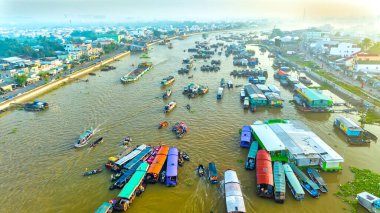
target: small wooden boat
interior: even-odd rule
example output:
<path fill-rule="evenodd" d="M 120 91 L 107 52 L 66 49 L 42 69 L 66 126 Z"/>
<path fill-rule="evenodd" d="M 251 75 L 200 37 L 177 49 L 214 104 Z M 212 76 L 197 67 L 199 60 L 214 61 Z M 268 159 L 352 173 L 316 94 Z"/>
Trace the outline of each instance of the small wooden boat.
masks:
<path fill-rule="evenodd" d="M 193 75 L 189 76 L 188 75 L 188 79 L 189 79 L 193 78 Z M 194 70 L 196 69 L 195 67 Z"/>
<path fill-rule="evenodd" d="M 162 79 L 162 81 L 160 82 L 162 86 L 165 86 L 170 84 L 174 82 L 175 81 L 175 77 L 173 76 L 169 76 L 167 77 Z"/>
<path fill-rule="evenodd" d="M 205 170 L 202 164 L 200 164 L 197 169 L 197 172 L 199 176 L 200 177 L 204 176 L 205 172 Z"/>
<path fill-rule="evenodd" d="M 31 102 L 33 103 L 28 103 L 24 105 L 24 109 L 27 111 L 41 111 L 47 109 L 49 106 L 50 105 L 46 102 L 35 100 L 37 101 Z"/>
<path fill-rule="evenodd" d="M 312 168 L 307 168 L 307 172 L 312 181 L 318 185 L 320 189 L 321 192 L 325 193 L 329 192 L 328 191 L 327 185 L 316 169 Z"/>
<path fill-rule="evenodd" d="M 213 183 L 213 184 L 218 182 L 218 175 L 215 163 L 214 162 L 210 162 L 208 166 L 208 177 L 210 182 Z"/>
<path fill-rule="evenodd" d="M 172 93 L 173 92 L 169 89 L 167 89 L 163 95 L 163 99 L 166 99 L 170 97 Z"/>
<path fill-rule="evenodd" d="M 181 154 L 184 160 L 189 161 L 190 161 L 190 157 L 189 156 L 186 152 L 182 152 L 182 154 Z"/>
<path fill-rule="evenodd" d="M 243 105 L 244 109 L 249 109 L 249 105 L 250 107 L 249 103 L 249 99 L 250 98 L 246 97 L 244 99 Z"/>
<path fill-rule="evenodd" d="M 164 113 L 167 113 L 174 109 L 176 107 L 176 103 L 177 102 L 173 101 L 171 102 L 167 105 L 164 107 Z"/>
<path fill-rule="evenodd" d="M 169 126 L 169 122 L 165 121 L 161 122 L 160 123 L 158 129 L 165 128 L 163 127 L 168 127 Z"/>
<path fill-rule="evenodd" d="M 103 137 L 101 137 L 97 139 L 90 145 L 91 148 L 96 146 L 101 143 L 102 143 L 103 139 Z"/>
<path fill-rule="evenodd" d="M 78 140 L 74 145 L 75 148 L 79 148 L 84 146 L 87 145 L 87 144 L 89 140 L 93 135 L 94 134 L 94 130 L 93 129 L 89 129 L 81 135 Z"/>
<path fill-rule="evenodd" d="M 96 76 L 96 73 L 90 72 L 89 75 L 94 76 Z"/>
<path fill-rule="evenodd" d="M 289 164 L 295 174 L 299 180 L 299 181 L 301 185 L 305 190 L 307 192 L 313 197 L 315 198 L 319 197 L 319 186 L 309 179 L 298 167 L 293 164 Z"/>
<path fill-rule="evenodd" d="M 162 171 L 160 174 L 160 183 L 164 184 L 166 179 L 166 171 Z"/>
<path fill-rule="evenodd" d="M 191 107 L 188 103 L 186 106 L 186 109 L 190 111 L 191 109 Z"/>
<path fill-rule="evenodd" d="M 124 146 L 130 144 L 128 143 L 132 142 L 132 138 L 130 136 L 126 136 L 123 141 L 122 143 Z"/>
<path fill-rule="evenodd" d="M 87 171 L 89 172 L 84 172 L 83 176 L 84 174 L 84 176 L 88 176 L 100 173 L 102 172 L 102 169 L 95 169 L 97 170 Z"/>

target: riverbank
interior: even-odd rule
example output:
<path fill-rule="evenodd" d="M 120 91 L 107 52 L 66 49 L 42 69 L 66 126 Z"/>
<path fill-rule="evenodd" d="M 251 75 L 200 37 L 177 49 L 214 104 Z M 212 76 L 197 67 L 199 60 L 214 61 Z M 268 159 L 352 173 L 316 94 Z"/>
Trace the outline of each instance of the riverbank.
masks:
<path fill-rule="evenodd" d="M 50 91 L 55 89 L 84 75 L 90 72 L 100 68 L 101 66 L 106 65 L 125 56 L 130 55 L 131 51 L 127 51 L 119 54 L 113 57 L 100 62 L 75 72 L 63 78 L 58 80 L 54 80 L 48 83 L 35 88 L 28 91 L 10 100 L 5 101 L 0 103 L 0 113 L 5 111 L 15 106 L 22 104 L 43 94 Z M 148 44 L 146 45 L 149 47 L 153 46 L 163 41 L 162 39 Z M 196 33 L 185 35 L 188 37 L 203 34 L 200 32 Z M 175 36 L 167 39 L 170 40 L 178 39 L 181 36 Z M 220 32 L 224 32 L 222 31 L 213 31 L 210 33 Z"/>
<path fill-rule="evenodd" d="M 125 56 L 130 55 L 130 51 L 126 51 L 119 54 L 113 57 L 100 62 L 94 65 L 90 66 L 66 76 L 63 78 L 58 80 L 54 80 L 48 83 L 28 91 L 10 100 L 5 101 L 1 103 L 0 104 L 0 112 L 6 110 L 10 108 L 14 105 L 18 105 L 37 97 L 45 93 L 57 88 L 82 76 L 89 73 L 90 72 L 100 68 L 101 66 L 106 65 Z"/>

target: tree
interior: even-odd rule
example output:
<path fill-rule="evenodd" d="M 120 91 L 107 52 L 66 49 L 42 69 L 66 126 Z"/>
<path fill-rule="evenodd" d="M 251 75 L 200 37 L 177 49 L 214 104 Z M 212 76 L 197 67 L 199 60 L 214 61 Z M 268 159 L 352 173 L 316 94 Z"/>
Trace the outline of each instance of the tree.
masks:
<path fill-rule="evenodd" d="M 370 54 L 380 54 L 380 42 L 375 43 L 372 47 L 369 48 L 367 52 Z"/>
<path fill-rule="evenodd" d="M 366 38 L 362 40 L 361 45 L 364 50 L 368 50 L 373 44 L 373 42 L 370 38 Z"/>
<path fill-rule="evenodd" d="M 281 45 L 281 40 L 279 39 L 275 39 L 275 46 L 280 47 Z"/>
<path fill-rule="evenodd" d="M 24 86 L 26 84 L 28 76 L 26 75 L 28 74 L 23 74 L 21 75 L 16 75 L 14 78 L 17 85 Z"/>

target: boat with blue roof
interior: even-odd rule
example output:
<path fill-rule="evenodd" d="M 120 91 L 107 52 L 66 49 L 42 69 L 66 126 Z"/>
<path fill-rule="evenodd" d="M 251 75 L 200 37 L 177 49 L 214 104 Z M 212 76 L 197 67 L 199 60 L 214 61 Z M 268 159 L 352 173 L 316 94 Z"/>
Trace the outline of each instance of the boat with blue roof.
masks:
<path fill-rule="evenodd" d="M 298 167 L 293 164 L 289 164 L 295 174 L 299 180 L 299 181 L 301 185 L 311 196 L 315 198 L 319 197 L 319 191 L 320 187 L 306 176 Z"/>
<path fill-rule="evenodd" d="M 75 148 L 79 148 L 84 146 L 88 144 L 89 140 L 94 134 L 94 130 L 91 128 L 86 131 L 81 135 L 80 136 L 78 139 L 78 140 L 74 145 Z"/>
<path fill-rule="evenodd" d="M 251 143 L 252 133 L 252 131 L 251 126 L 243 126 L 241 132 L 241 134 L 240 147 L 247 148 L 249 148 Z"/>
<path fill-rule="evenodd" d="M 328 191 L 327 185 L 324 180 L 319 173 L 315 168 L 307 168 L 307 172 L 312 181 L 316 183 L 319 187 L 321 192 L 325 193 L 329 192 Z"/>
<path fill-rule="evenodd" d="M 215 163 L 214 162 L 210 162 L 208 165 L 208 177 L 209 181 L 213 184 L 218 183 L 218 175 Z"/>

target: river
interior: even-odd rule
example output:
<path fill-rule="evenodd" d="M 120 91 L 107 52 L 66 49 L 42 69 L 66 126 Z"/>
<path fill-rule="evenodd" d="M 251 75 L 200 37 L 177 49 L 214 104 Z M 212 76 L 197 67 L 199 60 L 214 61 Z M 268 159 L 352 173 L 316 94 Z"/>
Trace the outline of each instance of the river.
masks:
<path fill-rule="evenodd" d="M 100 167 L 106 163 L 108 157 L 119 153 L 122 149 L 120 145 L 122 138 L 128 135 L 132 137 L 134 145 L 145 143 L 154 145 L 165 144 L 185 150 L 192 159 L 179 169 L 179 186 L 169 188 L 159 184 L 149 185 L 141 197 L 137 198 L 128 212 L 134 213 L 141 212 L 225 212 L 225 201 L 219 184 L 213 185 L 196 175 L 195 169 L 200 162 L 205 165 L 211 161 L 215 161 L 221 180 L 225 169 L 231 168 L 235 169 L 241 182 L 246 206 L 248 212 L 341 212 L 349 207 L 333 194 L 338 190 L 338 185 L 352 179 L 349 166 L 371 169 L 379 173 L 380 147 L 379 143 L 373 143 L 367 147 L 351 147 L 346 144 L 343 137 L 333 127 L 333 118 L 339 114 L 302 113 L 287 101 L 292 99 L 292 94 L 273 79 L 272 60 L 267 57 L 268 53 L 261 55 L 256 47 L 261 66 L 269 70 L 269 82 L 281 87 L 283 99 L 287 100 L 283 109 L 260 109 L 254 113 L 244 111 L 239 100 L 240 88 L 226 90 L 223 98 L 219 103 L 216 99 L 217 89 L 221 78 L 232 79 L 228 74 L 233 70 L 232 57 L 226 59 L 224 55 L 214 57 L 222 60 L 221 72 L 201 72 L 199 67 L 206 62 L 200 61 L 196 62 L 197 71 L 192 71 L 193 79 L 178 75 L 177 71 L 182 65 L 182 59 L 188 57 L 188 53 L 183 50 L 193 46 L 195 41 L 201 40 L 201 36 L 194 36 L 184 40 L 173 40 L 174 49 L 170 50 L 165 46 L 155 45 L 149 53 L 150 59 L 154 64 L 154 68 L 143 76 L 139 81 L 125 85 L 121 84 L 119 78 L 133 69 L 131 65 L 145 61 L 137 55 L 128 56 L 113 64 L 117 69 L 109 72 L 97 72 L 97 76 L 86 76 L 89 82 L 80 81 L 71 83 L 38 98 L 50 103 L 50 110 L 36 113 L 21 111 L 8 112 L 0 117 L 0 201 L 1 205 L 0 212 L 93 212 L 105 201 L 109 200 L 118 194 L 118 190 L 110 191 L 110 173 L 106 171 L 100 174 L 88 177 L 82 175 L 86 168 L 93 169 Z M 344 157 L 343 171 L 334 173 L 322 173 L 330 191 L 317 199 L 306 196 L 303 202 L 294 201 L 288 188 L 285 205 L 277 204 L 272 200 L 264 200 L 255 195 L 255 171 L 245 171 L 243 163 L 249 150 L 239 148 L 239 128 L 256 120 L 274 119 L 272 118 L 284 118 L 301 120 L 340 154 Z M 88 147 L 74 150 L 73 145 L 80 134 L 90 127 L 96 128 L 96 136 L 104 136 L 104 142 L 91 151 Z M 177 140 L 169 129 L 156 129 L 161 120 L 167 120 L 172 124 L 177 121 L 185 121 L 191 130 L 183 139 Z M 208 85 L 210 89 L 208 94 L 190 100 L 182 94 L 183 87 L 191 82 Z M 169 100 L 163 102 L 161 95 L 164 90 L 160 86 L 160 80 L 169 75 L 173 75 L 177 78 L 172 87 L 174 93 Z M 177 108 L 166 115 L 162 112 L 164 105 L 171 100 L 177 100 Z M 244 84 L 248 79 L 233 79 L 234 84 Z M 368 129 L 379 133 L 379 127 L 367 126 Z M 192 105 L 192 113 L 185 108 L 186 104 Z M 346 115 L 352 118 L 358 120 L 356 115 Z"/>

